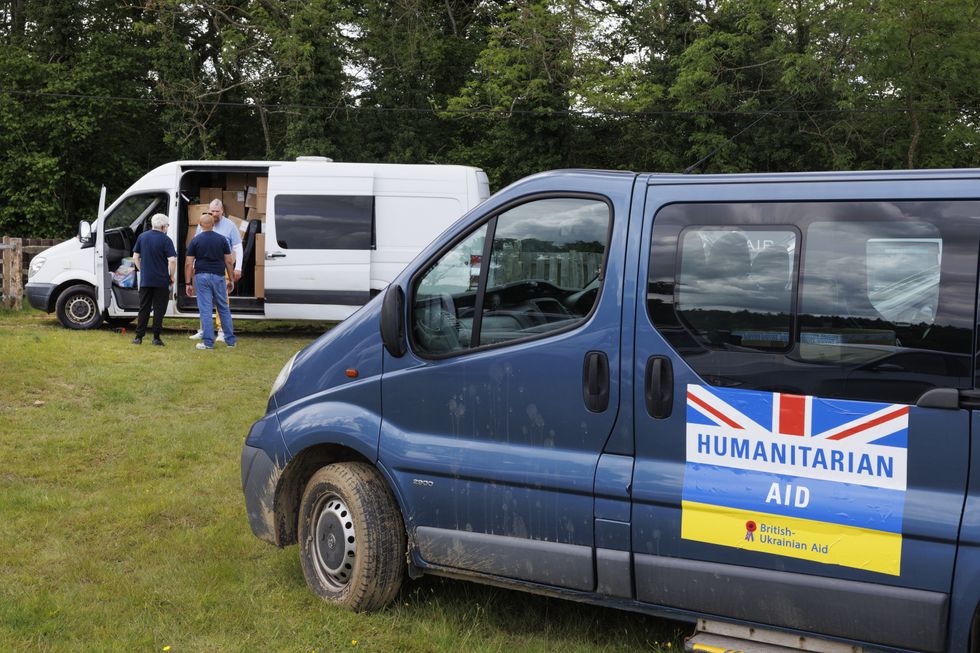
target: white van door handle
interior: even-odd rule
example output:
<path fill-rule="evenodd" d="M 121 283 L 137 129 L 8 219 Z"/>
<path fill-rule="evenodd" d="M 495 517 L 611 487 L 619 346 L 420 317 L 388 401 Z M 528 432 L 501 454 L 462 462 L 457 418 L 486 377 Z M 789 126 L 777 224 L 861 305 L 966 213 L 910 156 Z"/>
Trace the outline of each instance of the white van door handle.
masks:
<path fill-rule="evenodd" d="M 285 257 L 286 256 L 285 252 L 277 251 L 275 252 L 271 252 L 266 254 L 266 259 L 268 260 L 272 259 Z"/>

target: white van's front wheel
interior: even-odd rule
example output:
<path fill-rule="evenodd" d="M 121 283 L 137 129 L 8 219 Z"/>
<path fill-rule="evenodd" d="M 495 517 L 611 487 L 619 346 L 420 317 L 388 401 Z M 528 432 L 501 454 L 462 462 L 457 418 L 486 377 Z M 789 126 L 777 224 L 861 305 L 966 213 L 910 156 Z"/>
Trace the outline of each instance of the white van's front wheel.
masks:
<path fill-rule="evenodd" d="M 337 463 L 318 470 L 308 483 L 301 502 L 299 520 L 299 544 L 301 564 L 307 584 L 323 599 L 359 611 L 380 609 L 393 600 L 399 589 L 404 575 L 405 536 L 401 514 L 387 486 L 372 466 L 362 463 Z"/>
<path fill-rule="evenodd" d="M 56 304 L 56 312 L 59 320 L 63 326 L 69 329 L 90 329 L 99 327 L 102 322 L 102 315 L 98 308 L 94 289 L 87 285 L 79 284 L 68 288 L 61 293 Z"/>

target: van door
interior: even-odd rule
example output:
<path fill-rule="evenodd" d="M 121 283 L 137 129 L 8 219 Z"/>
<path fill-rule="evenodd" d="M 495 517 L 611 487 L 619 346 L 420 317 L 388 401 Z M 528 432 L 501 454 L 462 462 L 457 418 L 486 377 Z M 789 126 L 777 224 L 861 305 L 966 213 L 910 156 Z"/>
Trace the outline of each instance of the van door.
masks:
<path fill-rule="evenodd" d="M 385 355 L 382 395 L 384 410 L 380 451 L 381 462 L 394 475 L 421 563 L 430 568 L 459 569 L 583 590 L 594 589 L 593 486 L 598 460 L 616 421 L 619 403 L 621 287 L 632 174 L 576 178 L 577 193 L 539 195 L 492 207 L 486 218 L 453 240 L 416 273 L 408 292 L 410 349 L 401 359 Z"/>
<path fill-rule="evenodd" d="M 980 203 L 968 200 L 879 200 L 874 198 L 929 196 L 925 182 L 650 186 L 643 229 L 648 239 L 641 269 L 649 290 L 637 303 L 634 409 L 636 453 L 633 489 L 633 547 L 638 600 L 738 619 L 918 650 L 939 651 L 944 647 L 957 534 L 963 507 L 969 459 L 970 415 L 953 402 L 935 402 L 931 388 L 971 389 Z"/>
<path fill-rule="evenodd" d="M 342 320 L 370 299 L 370 255 L 375 245 L 374 222 L 374 179 L 372 174 L 333 176 L 322 173 L 315 175 L 298 175 L 274 166 L 269 172 L 265 248 L 265 315 L 270 318 Z"/>
<path fill-rule="evenodd" d="M 102 272 L 100 288 L 100 301 L 104 300 L 108 315 L 131 314 L 139 310 L 138 291 L 135 272 L 127 274 L 132 268 L 133 245 L 141 232 L 151 229 L 150 219 L 154 213 L 168 214 L 169 196 L 165 190 L 131 194 L 117 201 L 101 220 L 96 239 L 97 262 L 101 262 Z"/>
<path fill-rule="evenodd" d="M 109 277 L 106 273 L 106 266 L 104 254 L 105 242 L 104 230 L 106 207 L 106 187 L 102 186 L 100 192 L 98 215 L 93 227 L 93 236 L 95 240 L 94 249 L 94 271 L 96 283 L 96 292 L 99 311 L 105 311 L 109 305 L 110 297 Z"/>

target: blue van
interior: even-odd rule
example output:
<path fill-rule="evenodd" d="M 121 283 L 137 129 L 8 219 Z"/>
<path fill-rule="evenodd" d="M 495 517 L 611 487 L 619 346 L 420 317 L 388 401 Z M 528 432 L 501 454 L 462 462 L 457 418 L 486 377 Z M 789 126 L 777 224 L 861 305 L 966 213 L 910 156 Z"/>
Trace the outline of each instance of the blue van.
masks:
<path fill-rule="evenodd" d="M 570 170 L 539 174 L 517 182 L 470 211 L 397 276 L 385 292 L 291 359 L 274 382 L 265 416 L 253 425 L 242 452 L 242 479 L 250 527 L 258 537 L 280 547 L 296 543 L 309 587 L 326 600 L 358 610 L 379 609 L 394 598 L 406 573 L 458 577 L 698 623 L 690 649 L 778 647 L 818 650 L 976 651 L 980 637 L 980 456 L 970 456 L 980 434 L 977 350 L 978 253 L 980 249 L 980 170 L 694 176 Z"/>

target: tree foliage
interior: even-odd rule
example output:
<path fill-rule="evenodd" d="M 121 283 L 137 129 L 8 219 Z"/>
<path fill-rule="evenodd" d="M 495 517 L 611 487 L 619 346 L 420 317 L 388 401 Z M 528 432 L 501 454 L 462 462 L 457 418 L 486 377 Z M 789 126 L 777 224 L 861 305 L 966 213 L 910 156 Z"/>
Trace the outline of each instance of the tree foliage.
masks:
<path fill-rule="evenodd" d="M 593 167 L 676 172 L 714 172 L 978 166 L 980 91 L 972 78 L 980 63 L 978 5 L 968 0 L 609 0 L 230 0 L 114 2 L 110 0 L 0 0 L 0 232 L 23 236 L 65 236 L 80 219 L 91 219 L 102 183 L 115 195 L 149 168 L 172 159 L 276 159 L 315 154 L 352 161 L 461 163 L 483 167 L 495 188 L 538 170 L 563 167 Z"/>

